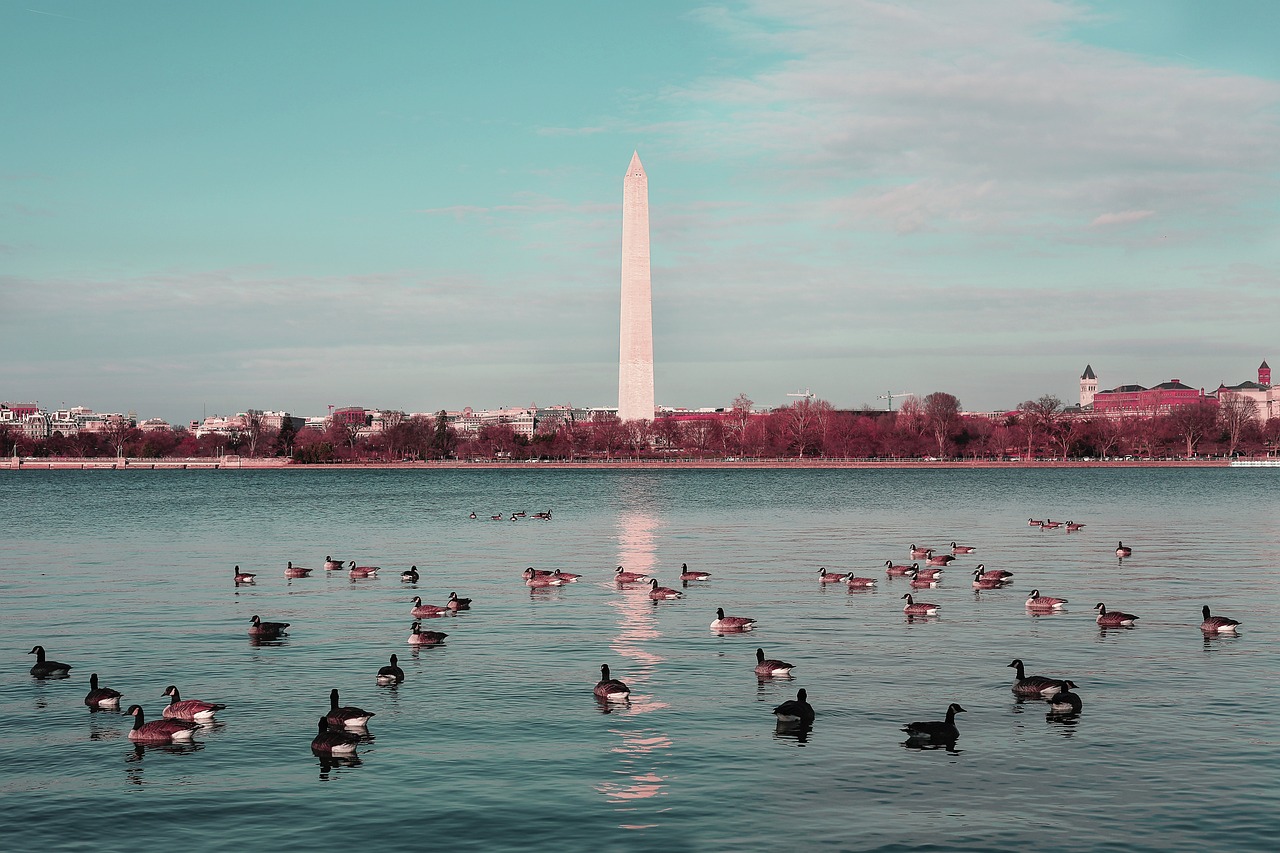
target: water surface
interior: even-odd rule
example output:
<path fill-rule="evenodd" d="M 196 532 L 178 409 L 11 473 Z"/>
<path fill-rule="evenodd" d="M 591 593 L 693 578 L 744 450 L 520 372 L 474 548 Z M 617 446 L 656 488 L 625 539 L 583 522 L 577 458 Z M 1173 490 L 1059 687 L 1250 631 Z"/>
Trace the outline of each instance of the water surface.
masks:
<path fill-rule="evenodd" d="M 1269 848 L 1280 789 L 1276 676 L 1280 493 L 1271 470 L 416 471 L 0 472 L 1 661 L 0 816 L 8 849 L 119 849 L 186 843 L 204 851 L 376 845 L 379 849 L 720 850 L 751 844 L 771 849 Z M 82 706 L 90 672 L 158 717 L 165 685 L 230 706 L 190 750 L 137 749 L 127 740 L 128 718 Z M 883 561 L 906 562 L 908 543 L 948 546 L 952 539 L 979 547 L 918 598 L 943 605 L 939 618 L 907 621 L 901 611 L 905 581 L 883 577 Z M 308 746 L 331 687 L 376 714 L 357 762 L 327 765 Z M 1043 703 L 1018 703 L 1009 691 L 1014 656 L 1034 673 L 1074 678 L 1086 707 L 1078 720 L 1048 721 Z M 475 599 L 474 610 L 427 626 L 450 634 L 445 646 L 414 651 L 406 644 L 411 596 L 442 605 L 451 590 Z M 619 563 L 677 587 L 680 563 L 714 574 L 680 601 L 657 604 L 608 580 Z M 939 718 L 951 700 L 966 707 L 955 751 L 904 748 L 903 722 Z M 776 732 L 770 709 L 805 687 L 819 715 L 811 733 Z M 590 694 L 602 662 L 633 687 L 632 703 L 604 714 Z M 532 593 L 519 579 L 526 565 L 584 574 L 581 583 Z M 1244 622 L 1241 636 L 1205 639 L 1197 628 L 1203 603 Z M 75 668 L 67 681 L 37 681 L 28 674 L 34 643 Z M 325 554 L 385 567 L 380 579 L 355 583 L 321 568 Z M 253 647 L 245 633 L 252 614 L 294 625 L 285 643 Z M 881 578 L 878 590 L 854 593 L 817 584 L 818 567 Z M 1016 573 L 1013 587 L 975 594 L 965 571 L 980 562 Z M 794 679 L 759 682 L 752 673 L 755 647 L 798 665 Z M 1142 616 L 1135 630 L 1099 631 L 1091 607 L 1098 601 Z M 708 629 L 716 607 L 760 620 L 754 634 L 718 636 Z M 1021 605 L 1031 587 L 1071 601 L 1065 614 L 1030 617 Z M 395 652 L 408 676 L 398 689 L 376 688 L 373 674 Z M 1046 516 L 1086 522 L 1080 533 L 1040 532 L 1025 521 Z M 490 514 L 549 509 L 554 520 L 488 521 Z M 232 565 L 260 573 L 257 586 L 233 589 Z M 315 577 L 285 581 L 285 561 L 317 567 Z M 423 574 L 415 589 L 397 579 L 411 563 Z M 1121 565 L 1112 552 L 1122 538 L 1136 553 Z"/>

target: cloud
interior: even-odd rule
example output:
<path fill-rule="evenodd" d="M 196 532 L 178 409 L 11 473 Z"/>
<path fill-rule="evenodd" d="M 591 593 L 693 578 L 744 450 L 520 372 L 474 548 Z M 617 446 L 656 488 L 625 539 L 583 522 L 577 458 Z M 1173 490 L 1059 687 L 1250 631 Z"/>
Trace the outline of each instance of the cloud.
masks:
<path fill-rule="evenodd" d="M 759 71 L 745 76 L 711 75 L 665 94 L 666 104 L 684 118 L 666 126 L 671 142 L 700 156 L 758 162 L 757 174 L 780 192 L 821 197 L 845 217 L 902 232 L 998 233 L 1013 227 L 1022 236 L 1055 237 L 1080 229 L 1079 223 L 1121 224 L 1104 217 L 1159 209 L 1163 218 L 1199 221 L 1206 237 L 1235 227 L 1228 221 L 1275 194 L 1280 155 L 1280 82 L 1201 70 L 1090 46 L 1070 38 L 1071 27 L 1090 22 L 1090 12 L 1072 3 L 1016 0 L 968 0 L 911 6 L 867 0 L 758 0 L 729 16 L 722 10 L 701 19 L 759 55 Z"/>
<path fill-rule="evenodd" d="M 1090 224 L 1091 227 L 1100 227 L 1127 224 L 1143 220 L 1155 215 L 1155 210 L 1129 210 L 1098 215 Z"/>

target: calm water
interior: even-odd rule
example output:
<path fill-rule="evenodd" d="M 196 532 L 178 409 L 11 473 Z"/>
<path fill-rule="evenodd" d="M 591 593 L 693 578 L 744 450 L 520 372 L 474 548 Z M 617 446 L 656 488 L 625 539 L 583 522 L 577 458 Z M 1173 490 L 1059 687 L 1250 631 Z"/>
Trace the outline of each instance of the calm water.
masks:
<path fill-rule="evenodd" d="M 5 849 L 122 849 L 184 844 L 207 851 L 374 845 L 379 849 L 724 850 L 750 845 L 767 849 L 1270 849 L 1280 795 L 1280 708 L 1277 704 L 1280 499 L 1274 470 L 1040 471 L 0 472 L 0 660 L 0 817 Z M 165 686 L 229 706 L 193 750 L 135 749 L 125 736 L 132 719 L 82 705 L 91 671 L 158 718 Z M 883 577 L 883 561 L 906 562 L 909 542 L 946 546 L 954 539 L 981 548 L 917 598 L 943 605 L 940 618 L 908 622 L 900 611 L 905 581 Z M 330 688 L 376 714 L 357 763 L 324 766 L 308 749 Z M 1018 704 L 1009 690 L 1014 656 L 1034 673 L 1074 678 L 1086 707 L 1076 722 L 1048 722 L 1043 703 Z M 473 611 L 427 625 L 450 633 L 446 646 L 414 652 L 406 643 L 412 594 L 442 605 L 451 590 L 476 600 Z M 681 601 L 654 605 L 643 590 L 619 591 L 608 580 L 618 563 L 678 586 L 679 563 L 714 573 Z M 956 752 L 905 749 L 902 723 L 939 718 L 951 700 L 965 705 Z M 806 738 L 776 734 L 770 708 L 806 687 L 819 718 Z M 603 714 L 590 693 L 602 662 L 633 687 L 632 705 Z M 326 553 L 385 567 L 381 579 L 355 583 L 321 569 Z M 528 565 L 584 574 L 581 583 L 532 593 L 518 575 Z M 251 647 L 245 631 L 253 614 L 294 624 L 283 645 Z M 1245 623 L 1240 637 L 1205 640 L 1197 628 L 1202 604 Z M 28 675 L 34 643 L 74 667 L 69 680 L 39 682 Z M 759 683 L 752 671 L 755 647 L 798 665 L 794 680 Z M 964 571 L 979 562 L 1016 573 L 1011 588 L 975 594 Z M 881 578 L 875 592 L 818 587 L 818 566 Z M 717 607 L 760 620 L 754 634 L 720 637 L 707 629 Z M 1096 601 L 1142 616 L 1137 629 L 1100 632 L 1093 620 Z M 1067 613 L 1032 618 L 1022 605 L 1029 589 L 1070 599 Z M 395 652 L 408 676 L 398 689 L 375 687 L 373 674 Z M 1040 532 L 1025 521 L 1046 516 L 1087 522 L 1081 533 Z M 553 509 L 554 521 L 489 522 L 490 513 Z M 257 587 L 233 589 L 231 566 L 260 573 Z M 285 581 L 285 561 L 321 568 L 309 579 Z M 412 562 L 424 575 L 415 591 L 397 579 Z M 1112 552 L 1120 538 L 1136 552 L 1120 566 Z"/>

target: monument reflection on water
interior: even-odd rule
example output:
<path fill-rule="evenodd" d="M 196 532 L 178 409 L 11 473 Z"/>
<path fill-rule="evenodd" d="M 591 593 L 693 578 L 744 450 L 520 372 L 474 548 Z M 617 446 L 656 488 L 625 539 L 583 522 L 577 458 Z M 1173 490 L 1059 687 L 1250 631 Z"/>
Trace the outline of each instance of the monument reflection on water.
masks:
<path fill-rule="evenodd" d="M 611 643 L 613 652 L 631 662 L 630 666 L 617 668 L 617 675 L 632 689 L 627 705 L 611 707 L 602 703 L 602 712 L 618 715 L 620 724 L 610 730 L 620 738 L 620 743 L 612 749 L 619 757 L 618 775 L 625 779 L 596 786 L 609 802 L 619 804 L 621 811 L 634 811 L 636 802 L 664 795 L 667 778 L 661 771 L 661 758 L 673 744 L 666 734 L 647 722 L 644 715 L 668 707 L 667 703 L 646 691 L 664 658 L 650 649 L 652 642 L 660 637 L 647 584 L 635 584 L 619 588 L 610 605 L 617 613 L 618 632 Z M 618 564 L 629 571 L 652 574 L 656 565 L 654 536 L 660 524 L 653 515 L 643 510 L 629 510 L 620 514 L 618 521 Z M 640 829 L 653 825 L 637 822 L 623 822 L 621 828 Z"/>

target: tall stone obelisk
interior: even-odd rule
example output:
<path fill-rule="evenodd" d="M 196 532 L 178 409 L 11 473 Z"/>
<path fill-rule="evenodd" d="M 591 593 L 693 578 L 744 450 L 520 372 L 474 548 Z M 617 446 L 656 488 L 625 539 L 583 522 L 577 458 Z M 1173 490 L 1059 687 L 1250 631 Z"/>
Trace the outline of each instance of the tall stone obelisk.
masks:
<path fill-rule="evenodd" d="M 621 303 L 618 417 L 622 420 L 653 420 L 655 412 L 653 365 L 650 253 L 647 178 L 639 157 L 635 152 L 624 179 L 622 224 Z"/>

